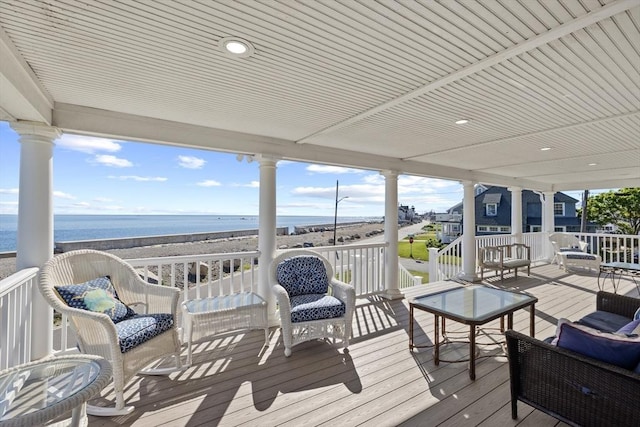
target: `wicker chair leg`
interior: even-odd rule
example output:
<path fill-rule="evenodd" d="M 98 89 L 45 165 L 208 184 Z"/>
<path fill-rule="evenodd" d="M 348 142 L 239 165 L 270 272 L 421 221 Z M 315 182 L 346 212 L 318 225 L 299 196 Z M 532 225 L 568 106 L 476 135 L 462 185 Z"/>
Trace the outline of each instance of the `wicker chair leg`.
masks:
<path fill-rule="evenodd" d="M 132 413 L 135 408 L 132 406 L 125 406 L 124 397 L 122 391 L 116 393 L 116 403 L 115 407 L 102 407 L 91 405 L 87 405 L 86 409 L 86 413 L 89 415 L 103 417 L 110 417 L 126 415 Z"/>

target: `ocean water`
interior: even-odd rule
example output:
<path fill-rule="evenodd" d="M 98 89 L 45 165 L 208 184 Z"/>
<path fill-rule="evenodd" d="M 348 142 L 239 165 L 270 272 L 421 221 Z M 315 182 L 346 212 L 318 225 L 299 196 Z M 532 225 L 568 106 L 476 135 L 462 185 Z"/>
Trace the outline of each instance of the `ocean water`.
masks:
<path fill-rule="evenodd" d="M 258 229 L 258 216 L 224 215 L 54 215 L 54 242 L 149 236 L 254 229 Z M 16 215 L 0 214 L 0 252 L 16 251 L 17 225 L 18 219 Z M 334 216 L 278 216 L 276 222 L 278 227 L 289 227 L 290 233 L 294 226 L 332 224 L 334 220 Z M 338 217 L 338 223 L 361 221 L 379 221 L 381 217 Z"/>

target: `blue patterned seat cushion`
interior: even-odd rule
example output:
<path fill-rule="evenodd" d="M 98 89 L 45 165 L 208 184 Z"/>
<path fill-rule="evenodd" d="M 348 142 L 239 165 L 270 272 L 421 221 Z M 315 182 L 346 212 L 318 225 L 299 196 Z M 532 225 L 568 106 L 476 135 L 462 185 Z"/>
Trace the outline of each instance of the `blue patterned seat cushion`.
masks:
<path fill-rule="evenodd" d="M 121 321 L 136 315 L 135 311 L 120 301 L 111 281 L 109 276 L 104 276 L 79 284 L 67 285 L 54 287 L 57 292 L 67 305 L 74 308 L 107 314 L 115 324 Z"/>
<path fill-rule="evenodd" d="M 121 353 L 124 353 L 160 334 L 172 328 L 174 323 L 173 315 L 169 314 L 147 314 L 145 315 L 139 314 L 115 324 L 116 330 L 118 335 Z"/>
<path fill-rule="evenodd" d="M 291 319 L 292 323 L 297 323 L 302 322 L 340 317 L 344 315 L 346 309 L 344 303 L 333 296 L 321 294 L 308 294 L 291 297 Z"/>
<path fill-rule="evenodd" d="M 278 283 L 285 288 L 290 297 L 308 294 L 325 294 L 328 290 L 328 281 L 327 272 L 324 263 L 320 258 L 313 256 L 298 256 L 286 259 L 279 263 L 276 270 Z"/>
<path fill-rule="evenodd" d="M 566 252 L 564 256 L 568 259 L 575 259 L 592 260 L 596 260 L 597 258 L 596 256 L 591 254 L 580 252 Z"/>

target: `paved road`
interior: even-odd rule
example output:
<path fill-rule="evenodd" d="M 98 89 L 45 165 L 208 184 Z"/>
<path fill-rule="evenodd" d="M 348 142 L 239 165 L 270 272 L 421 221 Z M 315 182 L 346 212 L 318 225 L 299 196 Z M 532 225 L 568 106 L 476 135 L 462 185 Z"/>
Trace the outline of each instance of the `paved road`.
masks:
<path fill-rule="evenodd" d="M 415 260 L 408 258 L 400 258 L 400 263 L 407 269 L 428 273 L 428 263 L 419 260 Z M 410 234 L 419 234 L 427 223 L 423 222 L 421 223 L 415 224 L 404 227 L 398 228 L 398 240 L 400 241 Z M 379 243 L 384 242 L 384 235 L 382 234 L 363 240 L 362 243 Z"/>

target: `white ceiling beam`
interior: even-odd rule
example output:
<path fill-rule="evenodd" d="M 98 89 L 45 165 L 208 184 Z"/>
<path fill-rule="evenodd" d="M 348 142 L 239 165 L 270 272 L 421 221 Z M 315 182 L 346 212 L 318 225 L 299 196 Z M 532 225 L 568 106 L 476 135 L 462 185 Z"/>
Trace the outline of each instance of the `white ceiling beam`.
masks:
<path fill-rule="evenodd" d="M 352 167 L 370 170 L 394 170 L 405 174 L 459 181 L 489 182 L 505 186 L 516 186 L 544 191 L 552 190 L 550 185 L 531 180 L 505 177 L 489 173 L 477 172 L 435 164 L 410 161 L 370 154 L 308 144 L 300 145 L 293 141 L 162 120 L 67 104 L 56 103 L 53 114 L 53 125 L 66 132 L 119 139 L 129 141 L 141 141 L 193 148 L 254 155 L 261 154 L 297 161 Z"/>
<path fill-rule="evenodd" d="M 570 130 L 590 125 L 597 124 L 628 117 L 639 116 L 640 114 L 640 110 L 630 112 L 582 122 L 551 128 L 510 136 L 463 146 L 415 155 L 404 158 L 404 160 L 408 160 L 433 155 L 463 151 L 473 148 L 477 148 L 529 137 L 540 136 L 550 133 L 563 130 Z"/>
<path fill-rule="evenodd" d="M 595 11 L 590 12 L 580 17 L 511 47 L 461 69 L 446 76 L 384 103 L 306 136 L 296 142 L 302 144 L 307 143 L 315 136 L 326 134 L 357 122 L 433 91 L 439 88 L 496 65 L 511 58 L 539 47 L 607 18 L 638 6 L 638 0 L 617 0 Z"/>
<path fill-rule="evenodd" d="M 4 115 L 15 120 L 27 120 L 51 124 L 53 99 L 39 82 L 35 74 L 19 53 L 2 27 L 0 27 L 0 109 L 4 111 Z"/>
<path fill-rule="evenodd" d="M 590 182 L 562 183 L 564 184 L 553 186 L 553 191 L 579 191 L 587 189 L 591 190 L 606 189 L 613 189 L 631 187 L 640 187 L 640 178 L 629 178 L 627 179 L 601 180 Z"/>

